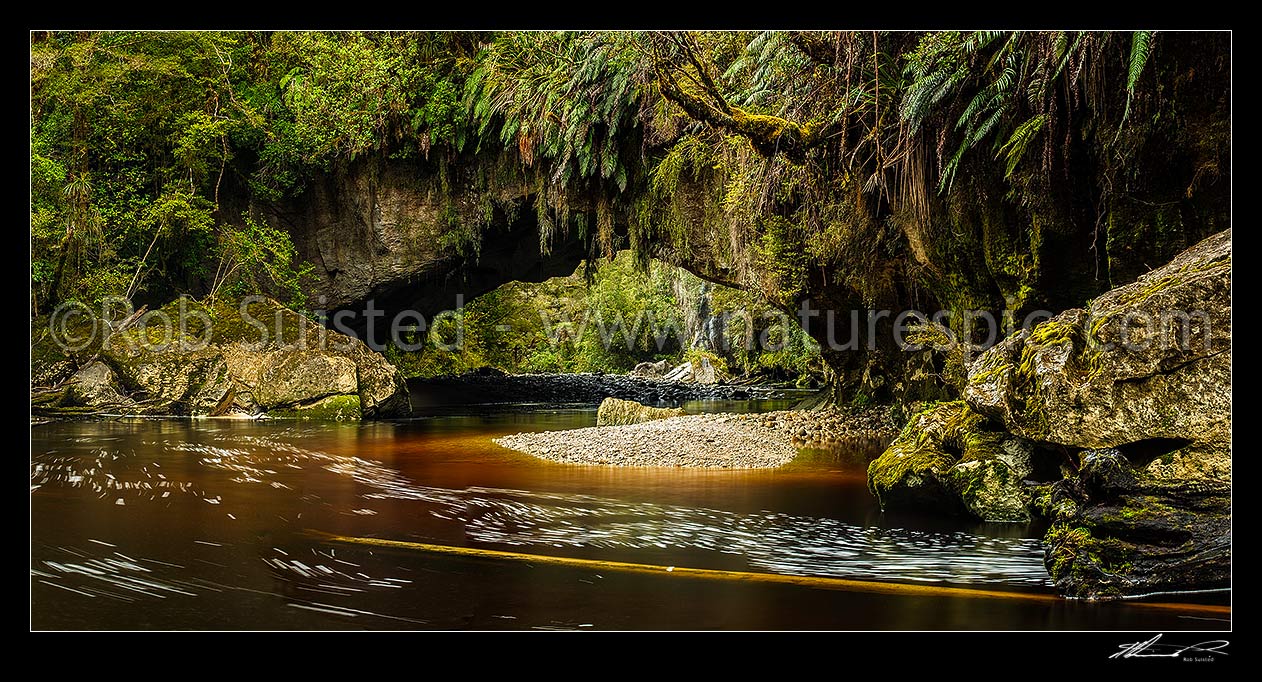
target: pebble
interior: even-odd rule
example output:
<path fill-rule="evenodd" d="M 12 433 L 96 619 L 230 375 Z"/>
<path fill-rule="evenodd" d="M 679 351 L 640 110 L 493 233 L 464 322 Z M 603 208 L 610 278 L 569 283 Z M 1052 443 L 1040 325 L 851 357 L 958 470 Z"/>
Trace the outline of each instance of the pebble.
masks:
<path fill-rule="evenodd" d="M 748 469 L 780 467 L 797 456 L 798 448 L 870 438 L 893 439 L 897 432 L 885 407 L 874 408 L 785 411 L 754 414 L 709 414 L 675 417 L 631 425 L 592 427 L 559 431 L 520 433 L 495 439 L 497 444 L 547 460 L 570 464 Z"/>

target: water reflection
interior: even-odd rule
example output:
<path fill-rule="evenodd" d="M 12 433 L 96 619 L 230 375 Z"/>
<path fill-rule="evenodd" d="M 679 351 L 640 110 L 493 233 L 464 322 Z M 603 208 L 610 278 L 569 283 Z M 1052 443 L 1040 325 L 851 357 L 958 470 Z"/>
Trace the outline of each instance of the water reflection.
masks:
<path fill-rule="evenodd" d="M 1016 621 L 1056 627 L 1151 624 L 1150 617 L 1077 605 L 1057 626 L 1034 606 L 987 607 L 917 601 L 920 610 L 892 597 L 816 592 L 803 588 L 662 583 L 656 578 L 586 574 L 577 569 L 529 567 L 322 545 L 303 534 L 308 530 L 648 563 L 866 579 L 963 584 L 1047 591 L 1037 528 L 967 524 L 958 520 L 882 515 L 864 488 L 863 468 L 871 454 L 857 450 L 808 451 L 783 470 L 726 471 L 568 466 L 535 460 L 490 443 L 504 433 L 588 425 L 591 409 L 549 408 L 538 412 L 442 417 L 395 423 L 336 424 L 145 421 L 46 425 L 32 429 L 32 615 L 37 627 L 438 627 L 442 628 L 717 627 L 1005 627 Z M 1170 615 L 1162 628 L 1205 626 Z"/>

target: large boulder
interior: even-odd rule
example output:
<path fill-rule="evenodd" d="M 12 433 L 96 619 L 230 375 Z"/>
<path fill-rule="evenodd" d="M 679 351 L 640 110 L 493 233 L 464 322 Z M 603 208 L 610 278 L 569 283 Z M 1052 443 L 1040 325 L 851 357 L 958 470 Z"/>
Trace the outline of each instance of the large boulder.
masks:
<path fill-rule="evenodd" d="M 672 369 L 668 360 L 661 360 L 657 362 L 640 362 L 628 373 L 632 376 L 648 378 L 659 378 L 664 376 Z"/>
<path fill-rule="evenodd" d="M 1003 424 L 1012 434 L 1060 447 L 1077 457 L 1077 472 L 1052 486 L 1045 511 L 1053 522 L 1046 539 L 1046 564 L 1056 585 L 1067 594 L 1104 599 L 1167 590 L 1210 589 L 1228 586 L 1230 569 L 1231 397 L 1231 232 L 1226 231 L 1207 238 L 1131 284 L 1114 289 L 1080 309 L 1068 310 L 987 350 L 970 368 L 965 398 L 970 408 Z"/>
<path fill-rule="evenodd" d="M 56 402 L 62 406 L 83 406 L 132 414 L 216 415 L 238 413 L 311 418 L 381 418 L 410 415 L 406 383 L 397 369 L 357 339 L 329 330 L 271 300 L 255 298 L 238 305 L 233 302 L 203 303 L 182 299 L 142 317 L 120 332 L 100 335 L 99 343 L 79 350 L 85 366 L 64 382 L 64 395 Z M 48 352 L 50 364 L 76 359 Z M 54 376 L 56 372 L 33 366 L 33 376 Z"/>
<path fill-rule="evenodd" d="M 1019 332 L 983 354 L 969 369 L 965 398 L 974 410 L 1002 421 L 1009 431 L 1023 437 L 1080 448 L 1106 448 L 1157 438 L 1209 441 L 1230 437 L 1231 235 L 1228 230 L 1210 237 L 1182 253 L 1166 265 L 1097 298 L 1084 309 L 1070 309 L 1026 331 Z"/>
<path fill-rule="evenodd" d="M 1032 472 L 1031 456 L 1033 449 L 1029 442 L 986 423 L 986 419 L 959 400 L 934 406 L 914 415 L 896 440 L 868 467 L 868 485 L 884 508 L 906 508 L 971 515 L 984 521 L 1028 521 L 1031 494 L 1024 481 Z"/>
<path fill-rule="evenodd" d="M 645 406 L 637 402 L 612 398 L 607 398 L 600 403 L 597 414 L 597 426 L 626 425 L 685 415 L 683 408 L 661 408 Z"/>
<path fill-rule="evenodd" d="M 718 383 L 724 378 L 721 371 L 706 356 L 701 356 L 695 361 L 688 361 L 666 372 L 661 378 L 666 381 L 676 381 L 709 385 Z"/>
<path fill-rule="evenodd" d="M 1045 563 L 1056 587 L 1068 595 L 1095 599 L 1196 589 L 1230 588 L 1231 579 L 1231 512 L 1230 453 L 1226 445 L 1194 444 L 1156 458 L 1146 464 L 1138 463 L 1115 448 L 1083 451 L 1079 474 L 1052 487 L 1049 512 L 1054 522 L 1045 539 Z"/>
<path fill-rule="evenodd" d="M 708 385 L 717 383 L 720 379 L 720 373 L 711 361 L 705 357 L 700 357 L 694 365 L 692 375 L 692 380 L 697 383 Z"/>

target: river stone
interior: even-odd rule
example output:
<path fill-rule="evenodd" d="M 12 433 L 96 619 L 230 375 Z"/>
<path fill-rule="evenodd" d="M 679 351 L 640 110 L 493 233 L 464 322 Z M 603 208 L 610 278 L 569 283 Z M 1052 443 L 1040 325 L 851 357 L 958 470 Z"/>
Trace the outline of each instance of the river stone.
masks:
<path fill-rule="evenodd" d="M 93 361 L 72 375 L 67 393 L 67 404 L 110 409 L 126 410 L 135 406 L 134 401 L 123 394 L 114 372 L 106 365 L 99 361 Z"/>
<path fill-rule="evenodd" d="M 625 425 L 641 423 L 654 420 L 685 415 L 683 408 L 661 408 L 645 406 L 633 401 L 622 400 L 615 398 L 606 398 L 599 406 L 597 414 L 597 426 Z"/>
<path fill-rule="evenodd" d="M 754 422 L 731 419 L 731 415 L 688 415 L 633 424 L 591 427 L 567 430 L 516 434 L 493 439 L 497 444 L 541 458 L 568 464 L 667 467 L 747 468 L 779 467 L 791 461 L 797 454 L 787 435 L 762 427 Z"/>
<path fill-rule="evenodd" d="M 868 468 L 868 485 L 885 509 L 917 509 L 947 513 L 964 513 L 986 521 L 1028 521 L 1031 496 L 1023 481 L 1032 471 L 1030 443 L 986 424 L 986 419 L 960 401 L 941 404 L 915 414 L 898 437 Z"/>

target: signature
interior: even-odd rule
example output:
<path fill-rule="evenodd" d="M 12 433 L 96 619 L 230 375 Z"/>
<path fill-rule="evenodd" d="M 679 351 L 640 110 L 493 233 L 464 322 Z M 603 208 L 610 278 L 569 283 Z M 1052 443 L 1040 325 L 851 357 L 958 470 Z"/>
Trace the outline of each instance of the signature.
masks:
<path fill-rule="evenodd" d="M 1146 658 L 1179 658 L 1185 654 L 1208 654 L 1211 658 L 1215 654 L 1229 655 L 1223 650 L 1230 643 L 1226 640 L 1211 640 L 1189 645 L 1160 644 L 1163 634 L 1158 634 L 1145 641 L 1123 644 L 1119 646 L 1119 650 L 1111 655 L 1109 659 Z"/>

